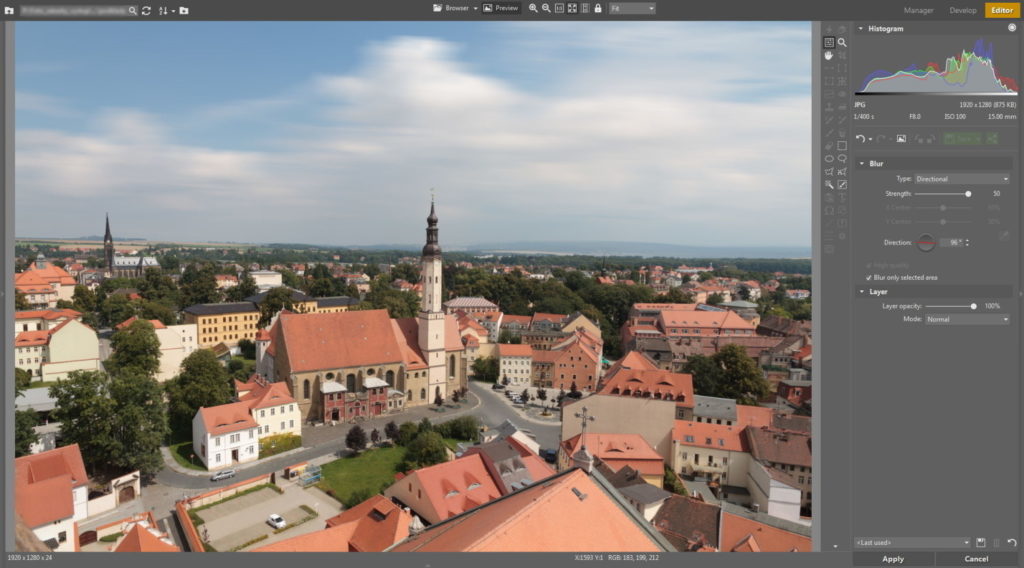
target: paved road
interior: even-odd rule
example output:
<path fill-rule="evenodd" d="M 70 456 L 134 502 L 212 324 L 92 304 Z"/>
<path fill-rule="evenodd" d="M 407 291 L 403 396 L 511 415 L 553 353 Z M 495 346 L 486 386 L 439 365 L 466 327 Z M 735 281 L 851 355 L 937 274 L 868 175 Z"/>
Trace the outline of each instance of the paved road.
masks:
<path fill-rule="evenodd" d="M 522 429 L 532 431 L 542 448 L 556 448 L 559 440 L 560 427 L 557 423 L 541 424 L 525 418 L 499 393 L 490 390 L 488 386 L 471 383 L 470 389 L 480 402 L 475 408 L 444 414 L 427 416 L 434 422 L 445 421 L 467 413 L 478 416 L 483 424 L 493 428 L 508 419 L 519 425 Z M 293 453 L 263 460 L 256 464 L 238 467 L 240 477 L 251 477 L 282 470 L 287 466 L 345 450 L 344 439 L 348 429 L 348 425 L 322 430 L 330 433 L 331 438 Z M 156 483 L 167 488 L 176 488 L 190 494 L 199 492 L 220 485 L 229 485 L 238 479 L 210 482 L 208 473 L 186 474 L 165 466 L 156 476 Z M 383 429 L 384 424 L 392 420 L 400 423 L 408 419 L 420 420 L 424 413 L 408 413 L 392 415 L 364 422 L 360 425 L 368 431 L 374 428 Z"/>
<path fill-rule="evenodd" d="M 305 461 L 311 461 L 345 452 L 344 441 L 349 425 L 341 425 L 334 427 L 320 427 L 307 439 L 319 439 L 314 445 L 283 455 L 238 468 L 238 477 L 211 483 L 208 472 L 185 473 L 166 467 L 155 476 L 155 480 L 144 487 L 141 499 L 145 508 L 153 512 L 158 521 L 176 527 L 176 523 L 170 518 L 176 500 L 201 493 L 218 486 L 226 486 L 239 480 L 274 472 L 281 472 L 286 466 Z M 556 448 L 560 437 L 560 425 L 556 423 L 542 423 L 526 418 L 506 400 L 502 393 L 490 390 L 489 385 L 471 382 L 471 407 L 464 410 L 439 415 L 419 409 L 396 415 L 391 415 L 362 423 L 363 429 L 382 428 L 389 421 L 394 420 L 399 423 L 409 420 L 419 421 L 425 414 L 434 422 L 445 421 L 464 414 L 478 415 L 482 423 L 492 428 L 501 424 L 507 419 L 533 434 L 542 448 Z"/>

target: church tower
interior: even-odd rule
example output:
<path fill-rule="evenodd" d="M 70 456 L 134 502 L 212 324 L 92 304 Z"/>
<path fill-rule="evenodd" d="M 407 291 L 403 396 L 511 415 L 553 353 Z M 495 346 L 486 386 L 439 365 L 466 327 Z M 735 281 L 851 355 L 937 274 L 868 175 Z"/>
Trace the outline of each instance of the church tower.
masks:
<path fill-rule="evenodd" d="M 422 250 L 421 267 L 422 294 L 420 311 L 418 315 L 418 342 L 427 364 L 427 392 L 428 404 L 433 402 L 438 391 L 447 400 L 445 352 L 445 318 L 442 309 L 442 268 L 441 249 L 438 243 L 438 220 L 432 199 L 430 213 L 427 219 L 428 225 L 426 230 L 427 236 L 426 243 Z"/>
<path fill-rule="evenodd" d="M 105 267 L 107 272 L 112 276 L 114 275 L 114 248 L 112 236 L 109 223 L 109 214 L 106 215 L 106 226 L 104 238 L 104 247 Z"/>

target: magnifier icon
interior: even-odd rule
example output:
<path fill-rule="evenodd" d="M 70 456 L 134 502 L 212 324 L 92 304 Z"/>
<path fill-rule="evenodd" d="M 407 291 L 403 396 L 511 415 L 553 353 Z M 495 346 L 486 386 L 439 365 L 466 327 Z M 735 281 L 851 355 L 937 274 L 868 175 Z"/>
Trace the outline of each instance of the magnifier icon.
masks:
<path fill-rule="evenodd" d="M 131 15 L 136 16 L 138 15 L 136 6 L 129 6 L 128 9 L 128 13 Z"/>
<path fill-rule="evenodd" d="M 551 12 L 549 4 L 545 3 L 541 5 L 541 7 L 543 11 L 550 13 Z"/>
<path fill-rule="evenodd" d="M 847 44 L 845 38 L 841 37 L 837 39 L 837 45 L 838 45 L 842 47 L 847 47 Z"/>
<path fill-rule="evenodd" d="M 535 3 L 530 3 L 532 4 L 529 4 L 528 8 L 531 12 L 538 13 L 537 6 Z"/>

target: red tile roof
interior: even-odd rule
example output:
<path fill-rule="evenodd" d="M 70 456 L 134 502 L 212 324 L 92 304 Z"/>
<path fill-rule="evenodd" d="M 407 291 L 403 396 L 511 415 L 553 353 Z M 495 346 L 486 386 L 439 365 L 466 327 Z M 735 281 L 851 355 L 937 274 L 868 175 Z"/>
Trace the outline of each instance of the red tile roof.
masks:
<path fill-rule="evenodd" d="M 525 316 L 505 314 L 502 319 L 501 325 L 506 326 L 512 323 L 515 323 L 524 327 L 529 327 L 531 320 L 531 316 Z"/>
<path fill-rule="evenodd" d="M 250 409 L 254 410 L 274 406 L 278 406 L 296 402 L 290 393 L 286 382 L 278 382 L 261 384 L 255 381 L 251 381 L 244 384 L 243 394 L 238 397 L 240 402 L 248 404 Z M 236 380 L 236 389 L 238 388 L 238 384 Z"/>
<path fill-rule="evenodd" d="M 128 319 L 115 326 L 115 330 L 121 330 L 128 327 L 133 323 L 139 319 L 137 316 L 133 316 Z M 153 319 L 149 320 L 149 322 L 153 325 L 154 329 L 166 329 L 166 327 L 160 320 Z"/>
<path fill-rule="evenodd" d="M 388 550 L 403 552 L 525 552 L 530 551 L 567 552 L 658 551 L 664 549 L 619 504 L 581 470 L 573 469 L 436 525 Z M 581 519 L 595 520 L 587 525 L 585 530 L 580 530 Z"/>
<path fill-rule="evenodd" d="M 752 331 L 756 328 L 749 322 L 733 311 L 697 311 L 665 310 L 660 313 L 659 324 L 664 332 L 669 333 L 669 329 L 678 328 L 708 328 L 720 330 L 724 329 L 737 330 L 748 330 Z"/>
<path fill-rule="evenodd" d="M 282 314 L 278 321 L 278 339 L 285 340 L 291 372 L 302 372 L 377 364 L 402 362 L 403 354 L 386 310 L 368 310 L 331 313 L 295 314 Z"/>
<path fill-rule="evenodd" d="M 388 499 L 380 495 L 376 495 L 346 511 L 327 520 L 325 529 L 291 538 L 252 550 L 256 552 L 379 552 L 408 536 L 411 515 L 395 505 Z"/>
<path fill-rule="evenodd" d="M 741 429 L 745 426 L 752 426 L 758 428 L 766 427 L 771 425 L 774 412 L 771 408 L 738 404 L 736 407 L 737 418 L 736 423 Z"/>
<path fill-rule="evenodd" d="M 270 333 L 265 329 L 259 329 L 255 337 L 255 341 L 270 341 L 271 339 Z"/>
<path fill-rule="evenodd" d="M 40 318 L 46 320 L 52 320 L 62 318 L 75 319 L 81 317 L 81 313 L 75 310 L 69 309 L 47 309 L 43 310 L 33 310 L 15 311 L 15 319 L 35 319 Z"/>
<path fill-rule="evenodd" d="M 498 346 L 499 356 L 504 357 L 528 357 L 532 355 L 533 351 L 531 345 L 521 344 L 499 344 Z"/>
<path fill-rule="evenodd" d="M 36 268 L 36 264 L 33 262 L 26 271 L 15 275 L 15 279 L 16 285 L 23 278 L 30 275 L 48 283 L 58 283 L 62 285 L 67 285 L 74 286 L 76 282 L 64 269 L 49 263 L 42 269 Z"/>
<path fill-rule="evenodd" d="M 181 552 L 180 548 L 172 544 L 166 542 L 152 532 L 141 523 L 135 523 L 116 546 L 115 552 Z"/>
<path fill-rule="evenodd" d="M 731 426 L 684 420 L 676 420 L 673 432 L 673 441 L 685 446 L 729 451 L 744 452 L 749 451 L 744 434 L 744 426 Z"/>
<path fill-rule="evenodd" d="M 244 401 L 209 407 L 201 407 L 198 411 L 204 424 L 207 433 L 214 436 L 251 428 L 257 428 L 257 424 L 250 414 L 249 404 Z"/>
<path fill-rule="evenodd" d="M 721 519 L 720 549 L 724 551 L 753 552 L 791 552 L 795 551 L 806 552 L 811 551 L 811 538 L 790 532 L 760 522 L 723 511 Z"/>
<path fill-rule="evenodd" d="M 663 370 L 642 370 L 622 368 L 610 379 L 606 381 L 601 389 L 599 394 L 607 394 L 636 396 L 632 393 L 640 392 L 645 394 L 650 393 L 650 397 L 674 400 L 681 406 L 693 407 L 693 394 L 692 375 L 683 373 L 675 373 Z"/>
<path fill-rule="evenodd" d="M 585 441 L 588 451 L 594 456 L 599 458 L 609 466 L 613 471 L 617 471 L 623 467 L 629 466 L 643 475 L 656 475 L 660 476 L 664 474 L 664 460 L 646 441 L 643 437 L 637 434 L 616 434 L 588 433 Z M 580 448 L 583 441 L 581 433 L 562 442 L 562 447 L 567 456 L 573 456 Z"/>
<path fill-rule="evenodd" d="M 489 474 L 480 455 L 475 454 L 417 470 L 407 475 L 405 481 L 414 476 L 425 492 L 430 505 L 437 517 L 443 520 L 455 516 L 499 497 L 501 492 Z"/>
<path fill-rule="evenodd" d="M 567 317 L 567 315 L 563 314 L 542 313 L 538 312 L 533 314 L 531 321 L 531 325 L 542 322 L 562 323 Z"/>
<path fill-rule="evenodd" d="M 796 432 L 784 432 L 772 430 L 766 427 L 762 428 L 747 427 L 745 431 L 750 448 L 751 456 L 760 461 L 798 466 L 811 467 L 812 463 L 810 435 Z"/>
<path fill-rule="evenodd" d="M 16 510 L 30 527 L 37 527 L 43 524 L 74 516 L 74 508 L 72 492 L 73 488 L 88 485 L 89 481 L 86 474 L 78 443 L 36 454 L 15 459 L 15 504 Z"/>

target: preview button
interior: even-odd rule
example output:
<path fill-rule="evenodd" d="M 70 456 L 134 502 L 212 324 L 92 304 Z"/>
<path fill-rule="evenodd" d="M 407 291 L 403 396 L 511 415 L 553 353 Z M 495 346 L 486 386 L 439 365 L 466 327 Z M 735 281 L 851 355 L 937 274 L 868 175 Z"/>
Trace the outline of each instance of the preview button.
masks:
<path fill-rule="evenodd" d="M 1021 18 L 1021 2 L 990 2 L 985 4 L 985 18 Z"/>

